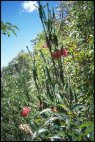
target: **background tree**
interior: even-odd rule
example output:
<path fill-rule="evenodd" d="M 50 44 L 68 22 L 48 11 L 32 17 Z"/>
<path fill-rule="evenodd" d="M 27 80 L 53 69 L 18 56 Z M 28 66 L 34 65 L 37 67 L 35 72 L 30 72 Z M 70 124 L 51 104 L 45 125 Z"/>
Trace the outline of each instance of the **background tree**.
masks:
<path fill-rule="evenodd" d="M 17 35 L 15 31 L 15 30 L 19 30 L 17 26 L 10 24 L 12 23 L 7 22 L 5 23 L 1 21 L 1 34 L 7 35 L 9 38 L 10 36 L 11 31 L 14 35 Z"/>

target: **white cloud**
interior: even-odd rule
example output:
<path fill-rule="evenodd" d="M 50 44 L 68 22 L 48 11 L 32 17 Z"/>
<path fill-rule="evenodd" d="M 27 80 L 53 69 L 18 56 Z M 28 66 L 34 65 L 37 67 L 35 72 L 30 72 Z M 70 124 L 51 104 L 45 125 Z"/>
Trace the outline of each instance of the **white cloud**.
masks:
<path fill-rule="evenodd" d="M 25 11 L 30 13 L 37 9 L 34 5 L 36 5 L 38 7 L 37 1 L 24 1 L 22 5 L 24 10 Z"/>

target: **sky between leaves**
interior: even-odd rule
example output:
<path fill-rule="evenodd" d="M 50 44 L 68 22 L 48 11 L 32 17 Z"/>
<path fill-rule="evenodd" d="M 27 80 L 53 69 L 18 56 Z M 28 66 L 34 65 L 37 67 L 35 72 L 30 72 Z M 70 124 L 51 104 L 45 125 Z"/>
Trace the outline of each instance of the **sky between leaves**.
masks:
<path fill-rule="evenodd" d="M 21 31 L 16 31 L 17 35 L 17 37 L 13 34 L 9 37 L 6 35 L 1 35 L 1 69 L 3 66 L 7 66 L 10 61 L 15 57 L 16 57 L 21 50 L 23 50 L 27 52 L 26 46 L 28 46 L 30 50 L 33 50 L 32 43 L 31 45 L 31 40 L 35 38 L 39 32 L 43 31 L 42 24 L 40 20 L 39 15 L 37 9 L 34 5 L 34 3 L 37 7 L 38 5 L 37 1 L 2 1 L 1 4 L 1 20 L 4 22 L 8 22 L 12 23 L 12 24 L 17 26 L 20 30 Z M 48 2 L 49 2 L 50 10 L 52 7 L 56 7 L 58 3 L 58 1 L 41 1 L 42 5 L 44 5 Z"/>

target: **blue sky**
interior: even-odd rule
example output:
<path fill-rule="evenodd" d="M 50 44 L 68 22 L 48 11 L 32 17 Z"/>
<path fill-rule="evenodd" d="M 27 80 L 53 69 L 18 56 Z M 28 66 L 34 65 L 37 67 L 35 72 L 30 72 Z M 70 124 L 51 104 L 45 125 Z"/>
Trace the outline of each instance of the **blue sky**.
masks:
<path fill-rule="evenodd" d="M 2 1 L 1 4 L 1 20 L 4 22 L 8 22 L 12 23 L 12 24 L 17 26 L 20 30 L 20 31 L 15 32 L 17 33 L 17 37 L 13 34 L 9 37 L 5 35 L 1 35 L 1 67 L 8 65 L 8 64 L 13 58 L 17 56 L 20 51 L 23 50 L 27 52 L 26 47 L 27 45 L 31 51 L 33 48 L 31 44 L 31 39 L 34 39 L 39 32 L 43 31 L 42 24 L 39 17 L 37 9 L 35 9 L 31 3 L 32 2 L 28 3 L 30 1 Z M 50 8 L 57 6 L 58 1 L 50 1 L 49 4 Z M 44 4 L 49 1 L 43 1 L 42 3 L 44 6 Z M 34 4 L 37 4 L 37 1 L 35 1 L 36 3 Z"/>

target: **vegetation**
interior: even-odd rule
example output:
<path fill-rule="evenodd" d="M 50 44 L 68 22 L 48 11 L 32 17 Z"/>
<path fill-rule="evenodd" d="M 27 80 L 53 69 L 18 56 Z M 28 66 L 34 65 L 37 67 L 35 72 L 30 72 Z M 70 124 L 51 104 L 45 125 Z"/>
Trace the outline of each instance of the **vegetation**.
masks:
<path fill-rule="evenodd" d="M 1 34 L 6 35 L 9 37 L 10 37 L 10 35 L 11 31 L 14 35 L 17 35 L 15 31 L 15 30 L 19 30 L 17 26 L 10 24 L 12 23 L 7 22 L 5 23 L 1 21 Z"/>
<path fill-rule="evenodd" d="M 46 17 L 44 9 L 39 1 L 39 16 L 43 25 L 44 32 L 37 35 L 37 38 L 32 40 L 34 47 L 34 51 L 30 52 L 29 48 L 27 46 L 28 53 L 21 51 L 17 57 L 13 59 L 7 67 L 2 68 L 1 77 L 1 89 L 2 93 L 1 110 L 1 136 L 3 141 L 56 141 L 54 140 L 63 141 L 94 141 L 94 78 L 94 35 L 93 31 L 94 27 L 94 8 L 93 1 L 61 1 L 58 6 L 58 13 L 55 13 L 53 9 L 50 11 L 48 3 L 46 6 L 48 12 Z"/>

